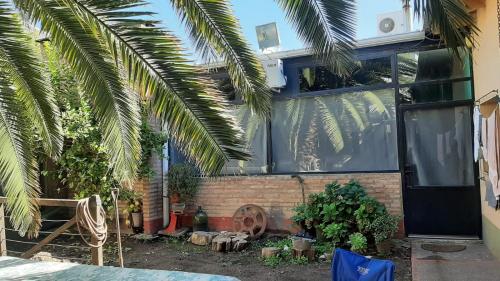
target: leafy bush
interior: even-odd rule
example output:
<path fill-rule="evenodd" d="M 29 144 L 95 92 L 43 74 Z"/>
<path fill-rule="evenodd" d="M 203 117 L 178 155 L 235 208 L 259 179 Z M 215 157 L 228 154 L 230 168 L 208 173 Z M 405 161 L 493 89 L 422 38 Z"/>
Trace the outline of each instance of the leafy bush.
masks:
<path fill-rule="evenodd" d="M 275 247 L 280 249 L 279 255 L 263 258 L 262 260 L 266 266 L 275 267 L 279 266 L 281 264 L 285 264 L 304 265 L 308 263 L 308 258 L 304 256 L 298 257 L 292 257 L 292 244 L 293 244 L 291 239 L 280 239 L 282 240 L 267 241 L 265 244 L 266 247 Z"/>
<path fill-rule="evenodd" d="M 89 106 L 83 101 L 78 108 L 72 108 L 62 113 L 62 117 L 63 131 L 65 139 L 65 144 L 62 155 L 57 162 L 57 171 L 58 177 L 62 184 L 67 187 L 73 192 L 76 199 L 79 199 L 91 196 L 95 194 L 99 194 L 104 207 L 107 211 L 113 207 L 113 203 L 111 193 L 112 188 L 119 187 L 118 183 L 113 177 L 110 167 L 109 160 L 104 147 L 101 143 L 101 132 L 94 119 Z"/>
<path fill-rule="evenodd" d="M 351 245 L 350 249 L 354 252 L 363 253 L 366 251 L 367 247 L 367 238 L 362 234 L 358 232 L 356 233 L 354 233 L 349 236 L 349 244 Z"/>
<path fill-rule="evenodd" d="M 370 225 L 369 228 L 373 235 L 376 243 L 379 243 L 391 238 L 392 238 L 398 229 L 398 226 L 400 218 L 398 216 L 394 216 L 387 213 L 377 217 Z"/>
<path fill-rule="evenodd" d="M 156 153 L 160 158 L 164 157 L 163 149 L 166 142 L 168 138 L 164 133 L 155 131 L 150 124 L 147 112 L 144 105 L 141 113 L 142 117 L 142 121 L 140 129 L 140 134 L 141 156 L 140 162 L 138 168 L 138 177 L 144 179 L 148 179 L 155 175 L 154 171 L 150 164 L 150 159 L 153 153 Z"/>
<path fill-rule="evenodd" d="M 375 199 L 371 197 L 365 197 L 361 199 L 359 208 L 354 212 L 355 217 L 359 231 L 366 234 L 370 231 L 369 228 L 371 223 L 378 217 L 386 213 L 387 213 L 384 205 L 379 202 Z"/>
<path fill-rule="evenodd" d="M 323 234 L 327 241 L 331 243 L 335 246 L 346 246 L 350 245 L 350 234 L 359 233 L 367 241 L 373 240 L 373 235 L 371 226 L 373 221 L 377 218 L 387 214 L 386 207 L 375 199 L 367 195 L 363 187 L 355 181 L 351 181 L 343 186 L 335 182 L 325 186 L 325 191 L 310 195 L 307 203 L 297 206 L 294 210 L 293 220 L 307 230 L 319 229 Z M 354 239 L 360 238 L 357 234 Z"/>
<path fill-rule="evenodd" d="M 168 176 L 168 184 L 169 194 L 173 194 L 178 193 L 181 199 L 185 201 L 193 199 L 198 191 L 201 180 L 195 168 L 190 165 L 186 164 L 176 164 L 169 168 L 167 178 Z"/>
<path fill-rule="evenodd" d="M 124 214 L 137 213 L 142 211 L 142 195 L 139 193 L 132 190 L 127 189 L 123 189 L 120 193 L 120 199 L 126 201 L 127 205 L 127 207 L 123 212 Z"/>

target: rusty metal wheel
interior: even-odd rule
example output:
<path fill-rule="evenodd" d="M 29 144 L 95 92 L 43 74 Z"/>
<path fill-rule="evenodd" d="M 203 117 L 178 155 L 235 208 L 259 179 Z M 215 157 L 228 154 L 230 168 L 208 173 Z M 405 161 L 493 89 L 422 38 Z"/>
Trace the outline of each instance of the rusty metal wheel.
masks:
<path fill-rule="evenodd" d="M 265 231 L 267 223 L 267 217 L 264 210 L 260 207 L 256 205 L 251 204 L 247 204 L 237 209 L 233 216 L 233 230 L 236 232 L 240 232 L 247 233 L 251 239 L 256 239 L 260 237 Z"/>

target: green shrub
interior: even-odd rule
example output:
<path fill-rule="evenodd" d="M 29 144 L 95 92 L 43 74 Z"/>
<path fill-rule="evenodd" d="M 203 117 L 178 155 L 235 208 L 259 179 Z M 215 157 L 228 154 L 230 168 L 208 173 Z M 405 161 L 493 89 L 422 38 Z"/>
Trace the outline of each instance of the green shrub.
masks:
<path fill-rule="evenodd" d="M 335 182 L 325 186 L 325 191 L 310 195 L 307 203 L 296 206 L 293 219 L 297 224 L 302 226 L 306 229 L 317 228 L 321 231 L 328 242 L 335 246 L 347 246 L 351 245 L 349 235 L 356 233 L 360 233 L 366 241 L 373 241 L 374 236 L 371 227 L 372 222 L 378 217 L 386 215 L 387 211 L 383 204 L 367 194 L 362 186 L 355 181 L 351 181 L 343 186 Z M 354 239 L 359 238 L 358 234 Z"/>
<path fill-rule="evenodd" d="M 358 228 L 359 231 L 363 233 L 369 233 L 369 228 L 371 223 L 378 217 L 386 213 L 387 213 L 384 205 L 379 202 L 375 199 L 371 197 L 365 197 L 361 199 L 359 208 L 354 212 L 355 217 Z"/>
<path fill-rule="evenodd" d="M 176 164 L 171 166 L 169 170 L 167 175 L 168 179 L 168 186 L 169 194 L 179 193 L 181 200 L 186 201 L 193 199 L 198 191 L 201 180 L 197 172 L 194 167 L 188 164 Z"/>
<path fill-rule="evenodd" d="M 375 242 L 378 243 L 382 242 L 388 239 L 392 238 L 398 229 L 399 220 L 400 220 L 399 216 L 394 216 L 387 213 L 379 216 L 370 224 L 369 228 L 375 239 Z"/>
<path fill-rule="evenodd" d="M 351 245 L 350 250 L 354 252 L 363 253 L 366 251 L 367 247 L 367 239 L 362 233 L 356 232 L 358 233 L 354 233 L 349 236 L 349 244 Z"/>

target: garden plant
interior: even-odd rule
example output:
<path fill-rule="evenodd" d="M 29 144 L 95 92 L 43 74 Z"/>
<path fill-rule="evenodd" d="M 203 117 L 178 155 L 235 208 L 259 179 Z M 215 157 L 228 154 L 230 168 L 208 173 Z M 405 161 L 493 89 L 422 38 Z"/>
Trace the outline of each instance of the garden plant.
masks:
<path fill-rule="evenodd" d="M 388 213 L 384 205 L 379 202 L 374 198 L 368 195 L 362 186 L 357 181 L 350 181 L 348 184 L 341 185 L 336 182 L 326 185 L 324 192 L 311 194 L 307 203 L 297 206 L 294 210 L 294 216 L 291 218 L 310 235 L 315 235 L 318 240 L 331 243 L 332 247 L 344 247 L 363 254 L 368 248 L 369 244 L 378 243 L 392 238 L 398 228 L 399 218 Z"/>

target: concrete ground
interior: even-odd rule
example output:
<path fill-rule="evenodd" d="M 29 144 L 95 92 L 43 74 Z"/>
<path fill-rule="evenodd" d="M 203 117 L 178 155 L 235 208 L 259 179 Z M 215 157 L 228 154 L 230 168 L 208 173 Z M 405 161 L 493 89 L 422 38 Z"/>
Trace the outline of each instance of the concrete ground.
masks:
<path fill-rule="evenodd" d="M 496 281 L 500 280 L 500 261 L 495 258 L 481 241 L 468 241 L 426 240 L 412 240 L 412 255 L 411 259 L 412 267 L 412 281 Z M 441 244 L 451 244 L 453 243 L 467 246 L 465 250 L 458 252 L 435 252 L 422 249 L 421 245 L 425 243 L 430 244 L 434 243 Z"/>

